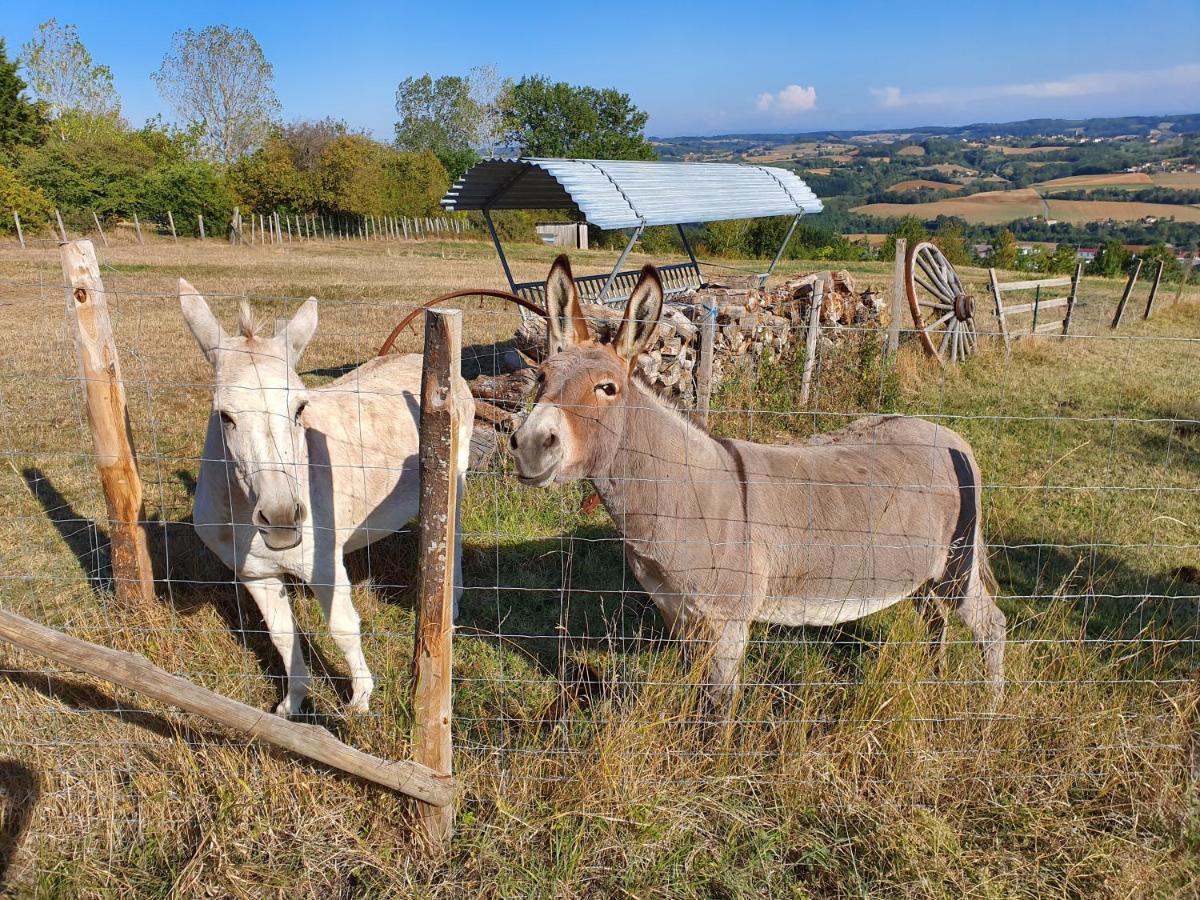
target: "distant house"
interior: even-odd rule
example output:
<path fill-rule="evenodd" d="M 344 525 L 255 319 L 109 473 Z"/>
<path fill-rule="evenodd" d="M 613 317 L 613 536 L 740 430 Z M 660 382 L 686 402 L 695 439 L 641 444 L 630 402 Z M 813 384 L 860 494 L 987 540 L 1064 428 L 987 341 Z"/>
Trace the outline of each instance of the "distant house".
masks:
<path fill-rule="evenodd" d="M 1025 256 L 1037 251 L 1037 247 L 1027 244 L 1018 245 L 1018 255 Z"/>
<path fill-rule="evenodd" d="M 991 244 L 983 243 L 973 245 L 972 250 L 975 256 L 979 258 L 985 258 L 990 257 L 993 251 L 993 247 Z"/>
<path fill-rule="evenodd" d="M 1077 260 L 1088 262 L 1094 260 L 1100 248 L 1090 247 L 1082 247 L 1077 250 L 1076 256 Z"/>

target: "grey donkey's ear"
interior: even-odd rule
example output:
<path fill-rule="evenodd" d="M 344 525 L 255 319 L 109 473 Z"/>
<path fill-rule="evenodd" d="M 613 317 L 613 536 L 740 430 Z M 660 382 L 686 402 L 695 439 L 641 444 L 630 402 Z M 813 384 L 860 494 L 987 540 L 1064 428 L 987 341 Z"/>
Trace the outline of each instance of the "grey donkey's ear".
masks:
<path fill-rule="evenodd" d="M 646 349 L 655 333 L 662 312 L 663 290 L 660 278 L 655 268 L 648 264 L 643 267 L 638 281 L 628 301 L 622 321 L 614 343 L 615 352 L 632 367 L 638 355 Z"/>
<path fill-rule="evenodd" d="M 214 316 L 205 300 L 189 282 L 180 277 L 178 288 L 181 309 L 186 322 L 198 345 L 211 364 L 216 365 L 216 352 L 227 336 Z"/>
<path fill-rule="evenodd" d="M 547 310 L 547 340 L 546 357 L 555 354 L 575 343 L 583 342 L 589 339 L 589 333 L 580 302 L 578 290 L 573 278 L 568 258 L 564 253 L 555 260 L 548 275 L 545 290 Z"/>
<path fill-rule="evenodd" d="M 314 335 L 318 324 L 318 301 L 313 297 L 309 297 L 290 320 L 276 320 L 275 338 L 284 337 L 289 361 L 293 364 L 299 359 Z"/>

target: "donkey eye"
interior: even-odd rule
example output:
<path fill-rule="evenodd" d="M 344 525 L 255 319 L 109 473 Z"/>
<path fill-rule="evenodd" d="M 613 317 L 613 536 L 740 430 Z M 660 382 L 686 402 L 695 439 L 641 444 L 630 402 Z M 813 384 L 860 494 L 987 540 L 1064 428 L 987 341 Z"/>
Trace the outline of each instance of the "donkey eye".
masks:
<path fill-rule="evenodd" d="M 614 383 L 608 382 L 601 383 L 596 386 L 596 390 L 601 392 L 605 395 L 611 397 L 616 395 L 617 391 L 617 387 Z"/>
<path fill-rule="evenodd" d="M 228 413 L 224 411 L 220 411 L 219 414 L 221 420 L 223 424 L 231 428 L 236 428 L 236 424 L 232 416 Z"/>
<path fill-rule="evenodd" d="M 298 426 L 302 415 L 308 404 L 306 400 L 298 405 L 294 415 L 294 421 Z"/>

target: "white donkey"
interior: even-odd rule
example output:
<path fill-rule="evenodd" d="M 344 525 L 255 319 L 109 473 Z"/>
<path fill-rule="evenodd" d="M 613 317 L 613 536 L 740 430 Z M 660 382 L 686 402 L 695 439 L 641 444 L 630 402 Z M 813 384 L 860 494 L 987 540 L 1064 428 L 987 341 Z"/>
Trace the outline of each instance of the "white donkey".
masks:
<path fill-rule="evenodd" d="M 343 555 L 397 531 L 417 515 L 419 492 L 419 406 L 422 357 L 416 354 L 394 354 L 370 360 L 326 386 L 307 390 L 294 367 L 317 328 L 317 300 L 309 298 L 290 320 L 278 320 L 273 338 L 258 334 L 248 307 L 242 303 L 239 333 L 227 335 L 195 288 L 181 278 L 178 286 L 183 316 L 215 373 L 212 407 L 196 491 L 193 522 L 200 538 L 233 572 L 257 604 L 287 671 L 287 692 L 275 711 L 282 715 L 296 715 L 308 691 L 310 678 L 297 636 L 284 579 L 290 576 L 308 583 L 320 603 L 334 639 L 349 665 L 353 687 L 351 709 L 366 712 L 374 682 L 361 647 L 360 618 L 354 607 Z M 460 499 L 468 461 L 474 406 L 467 384 L 456 374 L 456 397 L 461 409 L 458 468 Z M 455 544 L 455 613 L 462 590 L 460 533 Z"/>

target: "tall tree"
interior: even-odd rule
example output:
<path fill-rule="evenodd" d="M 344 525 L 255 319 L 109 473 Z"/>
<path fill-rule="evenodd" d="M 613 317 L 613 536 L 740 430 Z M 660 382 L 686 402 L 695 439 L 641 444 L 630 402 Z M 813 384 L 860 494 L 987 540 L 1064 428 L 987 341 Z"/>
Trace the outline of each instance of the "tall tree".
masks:
<path fill-rule="evenodd" d="M 0 151 L 7 151 L 20 144 L 32 144 L 37 140 L 42 119 L 40 107 L 24 95 L 26 84 L 17 71 L 18 63 L 8 60 L 4 39 L 0 36 Z"/>
<path fill-rule="evenodd" d="M 114 86 L 112 72 L 108 66 L 94 64 L 91 55 L 80 39 L 75 24 L 60 25 L 52 18 L 39 26 L 32 39 L 23 46 L 20 60 L 27 73 L 30 87 L 38 99 L 44 103 L 63 141 L 90 133 L 89 120 L 98 118 L 117 119 L 120 114 L 120 101 Z"/>
<path fill-rule="evenodd" d="M 629 96 L 616 90 L 571 85 L 565 82 L 553 82 L 542 76 L 527 76 L 504 93 L 501 101 L 505 142 L 519 148 L 522 155 L 557 157 L 608 159 L 654 159 L 658 154 L 645 138 L 644 131 L 648 116 L 634 105 Z"/>
<path fill-rule="evenodd" d="M 221 25 L 207 27 L 197 33 L 190 29 L 174 33 L 171 48 L 152 77 L 160 93 L 183 119 L 202 128 L 201 147 L 207 156 L 225 163 L 233 162 L 262 144 L 281 108 L 273 89 L 273 69 L 253 35 L 248 30 Z"/>
<path fill-rule="evenodd" d="M 1005 228 L 999 234 L 994 244 L 991 260 L 993 267 L 1010 270 L 1015 268 L 1018 256 L 1018 245 L 1015 236 L 1011 230 Z"/>
<path fill-rule="evenodd" d="M 474 147 L 481 115 L 480 107 L 472 95 L 469 79 L 461 76 L 443 76 L 435 79 L 428 74 L 404 79 L 397 88 L 395 106 L 400 119 L 395 126 L 395 145 L 398 150 L 415 152 L 430 151 L 436 154 L 453 177 L 459 176 L 476 158 Z"/>

